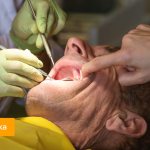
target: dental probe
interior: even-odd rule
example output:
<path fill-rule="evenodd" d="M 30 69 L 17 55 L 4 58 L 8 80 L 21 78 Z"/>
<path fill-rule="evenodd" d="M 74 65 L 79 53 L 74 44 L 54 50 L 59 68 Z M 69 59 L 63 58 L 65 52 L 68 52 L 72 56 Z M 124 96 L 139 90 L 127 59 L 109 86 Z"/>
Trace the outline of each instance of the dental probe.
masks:
<path fill-rule="evenodd" d="M 47 77 L 51 80 L 53 80 L 53 78 L 49 76 L 46 72 L 41 69 L 37 69 L 43 76 Z"/>
<path fill-rule="evenodd" d="M 51 43 L 48 43 L 46 39 L 45 34 L 40 33 L 41 38 L 43 42 L 44 46 L 45 49 L 47 54 L 51 61 L 53 66 L 54 66 L 54 60 L 52 56 L 52 48 L 50 44 Z M 32 15 L 34 19 L 35 21 L 36 19 L 36 15 L 33 8 L 31 1 L 32 0 L 27 0 L 31 11 Z"/>

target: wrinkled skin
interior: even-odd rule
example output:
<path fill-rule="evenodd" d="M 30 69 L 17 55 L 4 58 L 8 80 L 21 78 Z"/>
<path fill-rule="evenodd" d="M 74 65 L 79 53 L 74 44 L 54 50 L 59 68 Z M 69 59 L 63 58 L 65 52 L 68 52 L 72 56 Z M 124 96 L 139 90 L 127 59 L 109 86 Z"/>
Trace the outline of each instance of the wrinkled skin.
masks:
<path fill-rule="evenodd" d="M 75 38 L 71 38 L 68 42 L 66 47 L 65 54 L 55 65 L 51 71 L 49 75 L 56 80 L 49 80 L 48 78 L 30 91 L 28 95 L 27 100 L 26 106 L 28 114 L 32 116 L 41 116 L 46 118 L 61 127 L 71 140 L 75 147 L 82 149 L 92 147 L 92 145 L 97 145 L 97 141 L 105 140 L 105 134 L 103 130 L 106 119 L 107 118 L 114 113 L 116 108 L 120 106 L 119 95 L 119 86 L 117 81 L 116 83 L 116 78 L 117 78 L 115 69 L 113 67 L 108 69 L 102 70 L 80 80 L 71 80 L 77 78 L 81 78 L 80 70 L 83 64 L 89 61 L 95 57 L 107 53 L 105 46 L 91 47 L 86 44 L 82 41 Z M 64 81 L 69 79 L 69 81 Z"/>
<path fill-rule="evenodd" d="M 106 68 L 114 65 L 123 66 L 124 68 L 120 72 L 118 76 L 119 81 L 122 86 L 128 86 L 147 83 L 150 79 L 150 41 L 150 26 L 148 25 L 141 24 L 136 27 L 136 28 L 131 30 L 125 35 L 124 36 L 122 40 L 121 48 L 120 50 L 105 56 L 96 58 L 90 62 L 85 64 L 82 68 L 83 76 L 85 76 L 89 73 L 98 71 L 98 70 Z"/>

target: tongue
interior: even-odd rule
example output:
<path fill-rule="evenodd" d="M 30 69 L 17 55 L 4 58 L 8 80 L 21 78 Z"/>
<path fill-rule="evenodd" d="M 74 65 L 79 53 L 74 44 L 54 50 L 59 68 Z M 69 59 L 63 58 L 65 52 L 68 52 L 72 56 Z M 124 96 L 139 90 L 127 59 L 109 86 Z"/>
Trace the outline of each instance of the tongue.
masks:
<path fill-rule="evenodd" d="M 65 68 L 61 68 L 57 73 L 55 77 L 55 80 L 58 80 L 67 79 L 65 78 L 73 80 L 76 78 L 79 78 L 80 75 L 78 70 L 74 68 L 68 67 L 63 67 Z"/>

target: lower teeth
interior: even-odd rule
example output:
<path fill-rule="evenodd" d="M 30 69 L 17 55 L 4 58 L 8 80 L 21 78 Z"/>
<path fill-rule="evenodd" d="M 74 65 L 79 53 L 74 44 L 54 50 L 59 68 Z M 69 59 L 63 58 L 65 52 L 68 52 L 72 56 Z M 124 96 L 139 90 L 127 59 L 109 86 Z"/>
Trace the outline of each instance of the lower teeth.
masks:
<path fill-rule="evenodd" d="M 68 77 L 69 78 L 65 78 L 61 80 L 63 81 L 74 81 L 72 79 Z"/>

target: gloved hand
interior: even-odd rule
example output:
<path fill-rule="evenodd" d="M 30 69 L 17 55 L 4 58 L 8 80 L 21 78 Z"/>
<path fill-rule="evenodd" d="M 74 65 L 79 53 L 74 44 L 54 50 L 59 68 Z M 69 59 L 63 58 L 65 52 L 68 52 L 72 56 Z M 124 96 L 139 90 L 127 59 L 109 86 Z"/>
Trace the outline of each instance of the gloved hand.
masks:
<path fill-rule="evenodd" d="M 36 21 L 34 21 L 30 8 L 28 4 L 27 0 L 25 0 L 25 1 L 22 7 L 19 11 L 14 20 L 12 24 L 12 28 L 10 33 L 12 39 L 16 45 L 18 47 L 22 49 L 26 49 L 26 48 L 30 49 L 32 53 L 36 54 L 41 51 L 42 51 L 43 47 L 43 43 L 39 33 L 45 33 L 47 37 L 51 36 L 57 33 L 64 27 L 66 20 L 66 15 L 57 4 L 55 1 L 56 0 L 31 0 L 31 2 L 34 8 L 34 10 L 36 14 Z"/>
<path fill-rule="evenodd" d="M 36 85 L 41 81 L 43 80 L 43 76 L 40 73 L 36 68 L 41 68 L 43 65 L 41 61 L 28 50 L 22 51 L 24 50 L 12 49 L 6 49 L 4 50 L 0 50 L 0 97 L 10 96 L 17 97 L 23 97 L 25 93 L 24 94 L 23 88 L 31 88 Z"/>

